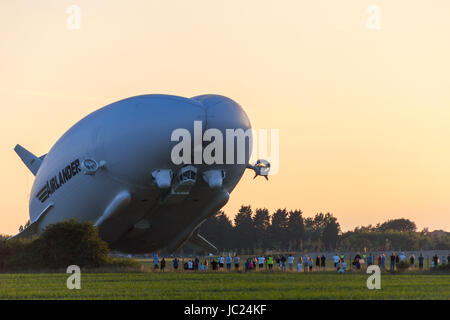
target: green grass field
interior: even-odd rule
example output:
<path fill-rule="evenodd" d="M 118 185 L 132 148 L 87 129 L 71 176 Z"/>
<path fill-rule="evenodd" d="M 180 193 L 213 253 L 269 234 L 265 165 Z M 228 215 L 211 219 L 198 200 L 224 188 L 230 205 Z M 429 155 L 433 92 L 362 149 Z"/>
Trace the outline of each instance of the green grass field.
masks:
<path fill-rule="evenodd" d="M 81 290 L 69 290 L 66 286 L 67 274 L 0 274 L 0 299 L 446 299 L 450 299 L 450 275 L 434 274 L 413 272 L 402 274 L 393 274 L 383 273 L 381 279 L 381 290 L 368 290 L 366 286 L 367 274 L 361 273 L 349 273 L 341 275 L 331 272 L 314 272 L 310 273 L 282 272 L 267 273 L 263 272 L 235 273 L 217 272 L 200 273 L 180 272 L 144 272 L 140 273 L 91 273 L 81 274 Z"/>

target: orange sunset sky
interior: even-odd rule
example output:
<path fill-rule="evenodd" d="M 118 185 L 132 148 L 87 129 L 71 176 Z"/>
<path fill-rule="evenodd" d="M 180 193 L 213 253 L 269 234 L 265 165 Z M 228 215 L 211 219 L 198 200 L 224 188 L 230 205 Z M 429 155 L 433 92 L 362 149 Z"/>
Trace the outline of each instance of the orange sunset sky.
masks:
<path fill-rule="evenodd" d="M 138 94 L 161 93 L 190 97 L 206 93 L 216 93 L 230 97 L 243 106 L 255 128 L 280 129 L 279 172 L 267 182 L 261 178 L 253 180 L 253 172 L 246 172 L 224 210 L 231 218 L 243 203 L 254 207 L 301 209 L 307 217 L 319 212 L 331 212 L 337 217 L 344 231 L 359 225 L 375 224 L 389 219 L 404 217 L 414 220 L 420 228 L 450 230 L 450 2 L 446 0 L 328 0 L 282 0 L 278 1 L 248 0 L 134 0 L 124 1 L 102 0 L 16 0 L 0 2 L 0 192 L 1 196 L 0 233 L 15 234 L 28 218 L 28 202 L 33 176 L 12 150 L 17 142 L 38 155 L 45 154 L 68 128 L 87 114 L 111 102 Z M 80 29 L 67 29 L 67 7 L 74 4 L 81 8 Z M 377 5 L 381 10 L 379 31 L 367 27 L 369 5 Z"/>

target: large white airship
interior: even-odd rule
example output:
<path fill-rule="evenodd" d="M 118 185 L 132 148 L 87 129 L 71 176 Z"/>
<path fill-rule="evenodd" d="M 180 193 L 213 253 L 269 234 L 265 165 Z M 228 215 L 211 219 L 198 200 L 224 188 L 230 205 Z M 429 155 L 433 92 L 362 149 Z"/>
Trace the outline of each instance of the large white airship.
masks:
<path fill-rule="evenodd" d="M 162 249 L 173 251 L 186 242 L 211 252 L 217 248 L 197 233 L 200 225 L 227 203 L 230 194 L 241 178 L 246 168 L 254 169 L 255 175 L 267 176 L 270 164 L 262 160 L 253 166 L 249 163 L 252 145 L 245 143 L 245 160 L 240 162 L 236 159 L 239 155 L 232 155 L 233 163 L 219 161 L 209 164 L 194 158 L 207 144 L 202 138 L 198 141 L 196 125 L 201 125 L 201 133 L 213 128 L 225 137 L 229 129 L 248 133 L 251 140 L 250 121 L 241 106 L 229 98 L 217 95 L 205 95 L 187 98 L 177 96 L 152 94 L 132 97 L 108 105 L 88 115 L 73 126 L 60 138 L 46 155 L 37 157 L 19 145 L 14 149 L 35 177 L 30 196 L 29 209 L 31 225 L 14 237 L 28 237 L 40 233 L 50 224 L 74 218 L 80 222 L 91 221 L 98 227 L 100 235 L 112 249 L 129 253 L 155 252 Z M 173 161 L 174 148 L 181 142 L 173 139 L 173 133 L 178 129 L 187 130 L 194 138 L 192 149 L 182 156 L 190 158 L 190 163 Z M 235 145 L 230 148 L 223 147 L 223 157 L 230 159 L 229 151 L 238 151 L 238 133 L 233 137 Z"/>

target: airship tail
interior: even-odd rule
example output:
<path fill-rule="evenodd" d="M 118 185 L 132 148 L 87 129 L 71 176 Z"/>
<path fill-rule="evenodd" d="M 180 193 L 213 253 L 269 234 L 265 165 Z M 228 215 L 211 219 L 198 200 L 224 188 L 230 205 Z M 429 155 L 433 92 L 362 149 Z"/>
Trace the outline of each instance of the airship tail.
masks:
<path fill-rule="evenodd" d="M 17 144 L 14 149 L 15 151 L 19 156 L 23 162 L 33 174 L 35 176 L 45 156 L 38 157 L 33 154 L 21 146 L 21 145 Z"/>

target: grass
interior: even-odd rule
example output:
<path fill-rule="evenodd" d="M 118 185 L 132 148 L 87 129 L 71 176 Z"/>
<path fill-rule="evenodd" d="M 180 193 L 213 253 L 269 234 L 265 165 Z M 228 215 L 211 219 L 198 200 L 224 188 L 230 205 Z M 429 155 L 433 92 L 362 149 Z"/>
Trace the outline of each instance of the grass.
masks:
<path fill-rule="evenodd" d="M 247 273 L 223 272 L 192 273 L 188 272 L 137 272 L 132 273 L 82 273 L 81 282 L 82 290 L 69 290 L 66 286 L 66 281 L 69 275 L 63 273 L 29 274 L 0 274 L 0 299 L 446 299 L 450 299 L 450 274 L 432 274 L 425 272 L 410 272 L 402 274 L 383 273 L 381 279 L 381 290 L 368 290 L 366 286 L 367 273 L 349 273 L 341 275 L 333 272 L 315 272 L 307 273 L 285 272 L 251 272 Z"/>

